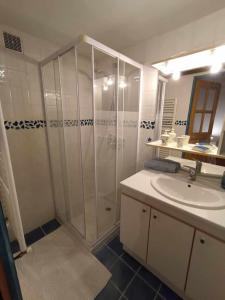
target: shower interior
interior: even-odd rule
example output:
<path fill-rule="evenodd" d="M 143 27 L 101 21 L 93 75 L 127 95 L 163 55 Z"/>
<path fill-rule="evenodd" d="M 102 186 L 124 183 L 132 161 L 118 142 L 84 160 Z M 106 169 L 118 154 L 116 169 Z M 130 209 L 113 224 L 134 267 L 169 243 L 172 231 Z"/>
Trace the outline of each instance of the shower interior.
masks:
<path fill-rule="evenodd" d="M 126 57 L 86 36 L 82 36 L 75 42 L 52 55 L 41 63 L 41 70 L 46 119 L 47 123 L 49 150 L 56 214 L 61 223 L 67 224 L 78 232 L 88 245 L 94 245 L 105 236 L 113 232 L 118 227 L 120 212 L 120 181 L 136 172 L 138 157 L 139 113 L 141 94 L 142 66 Z"/>

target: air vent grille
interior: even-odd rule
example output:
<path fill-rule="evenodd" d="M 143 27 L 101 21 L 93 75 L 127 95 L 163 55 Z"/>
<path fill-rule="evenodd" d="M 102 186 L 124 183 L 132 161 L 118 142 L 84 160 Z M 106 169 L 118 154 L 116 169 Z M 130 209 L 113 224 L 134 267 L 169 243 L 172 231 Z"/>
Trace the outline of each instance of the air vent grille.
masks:
<path fill-rule="evenodd" d="M 19 52 L 23 52 L 22 51 L 21 41 L 20 38 L 9 33 L 5 32 L 3 32 L 4 42 L 6 48 L 14 50 Z"/>

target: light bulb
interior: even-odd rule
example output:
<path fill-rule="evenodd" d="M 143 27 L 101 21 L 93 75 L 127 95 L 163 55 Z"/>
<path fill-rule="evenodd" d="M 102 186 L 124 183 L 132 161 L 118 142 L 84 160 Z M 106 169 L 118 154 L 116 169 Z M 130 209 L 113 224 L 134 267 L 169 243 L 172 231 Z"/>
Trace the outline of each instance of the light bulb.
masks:
<path fill-rule="evenodd" d="M 108 91 L 108 86 L 107 85 L 103 85 L 103 89 L 104 91 Z"/>
<path fill-rule="evenodd" d="M 112 77 L 109 77 L 107 81 L 107 85 L 109 86 L 113 85 L 114 81 L 113 81 Z"/>
<path fill-rule="evenodd" d="M 173 71 L 172 78 L 174 80 L 179 80 L 181 76 L 181 72 L 179 71 L 175 71 L 174 73 Z"/>
<path fill-rule="evenodd" d="M 220 62 L 216 62 L 212 64 L 210 69 L 210 73 L 214 74 L 219 72 L 222 68 L 222 63 Z"/>
<path fill-rule="evenodd" d="M 5 78 L 5 70 L 0 70 L 0 78 Z"/>
<path fill-rule="evenodd" d="M 123 89 L 124 88 L 128 85 L 123 81 L 120 81 L 119 86 L 119 87 Z"/>

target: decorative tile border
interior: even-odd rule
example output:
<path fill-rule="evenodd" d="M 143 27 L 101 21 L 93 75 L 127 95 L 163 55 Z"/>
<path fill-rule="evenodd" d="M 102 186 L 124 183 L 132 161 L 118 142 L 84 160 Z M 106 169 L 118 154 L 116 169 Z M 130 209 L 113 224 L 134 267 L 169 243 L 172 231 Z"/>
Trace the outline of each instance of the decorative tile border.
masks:
<path fill-rule="evenodd" d="M 43 128 L 47 126 L 52 127 L 58 128 L 59 127 L 63 127 L 63 123 L 65 127 L 71 127 L 78 126 L 78 120 L 64 120 L 64 122 L 59 120 L 52 120 L 48 121 L 42 120 L 20 120 L 18 121 L 5 121 L 4 123 L 6 130 L 13 129 L 19 130 L 20 129 L 34 129 Z M 80 120 L 80 126 L 93 126 L 93 120 L 91 119 L 82 119 L 84 120 Z"/>
<path fill-rule="evenodd" d="M 189 123 L 188 122 L 187 120 L 176 120 L 175 123 L 175 125 L 180 126 L 185 126 Z"/>
<path fill-rule="evenodd" d="M 155 121 L 146 120 L 142 120 L 144 121 L 141 121 L 141 123 L 140 127 L 146 129 L 154 129 L 155 127 Z"/>
<path fill-rule="evenodd" d="M 94 124 L 94 120 L 92 119 L 83 119 L 85 120 L 80 120 L 80 125 L 83 126 L 93 126 Z"/>
<path fill-rule="evenodd" d="M 47 122 L 48 126 L 51 127 L 63 127 L 63 125 L 66 127 L 77 127 L 79 123 L 79 121 L 77 120 L 64 120 L 64 123 L 61 119 L 61 121 L 57 120 L 51 120 Z M 80 120 L 80 126 L 93 126 L 93 119 L 82 119 L 84 120 Z"/>
<path fill-rule="evenodd" d="M 51 120 L 47 121 L 43 120 L 20 120 L 18 121 L 6 121 L 4 122 L 6 130 L 13 129 L 17 130 L 22 129 L 35 129 L 47 127 L 47 126 L 52 128 L 67 127 L 76 127 L 79 125 L 79 121 L 77 120 Z M 82 119 L 81 121 L 80 119 L 80 126 L 84 127 L 85 126 L 93 126 L 94 124 L 100 126 L 116 126 L 117 121 L 115 120 L 109 120 L 97 119 L 94 123 L 94 119 Z M 118 121 L 118 127 L 122 126 L 126 127 L 137 128 L 138 126 L 138 121 L 132 120 L 125 120 L 122 122 Z M 140 128 L 149 129 L 154 129 L 155 127 L 155 121 L 149 121 L 143 120 L 142 122 L 141 120 Z"/>
<path fill-rule="evenodd" d="M 29 129 L 42 128 L 46 127 L 46 121 L 44 120 L 22 120 L 18 121 L 5 121 L 4 123 L 6 130 L 13 129 L 19 130 L 20 129 Z"/>
<path fill-rule="evenodd" d="M 123 124 L 125 128 L 126 127 L 138 127 L 138 121 L 130 120 L 124 120 Z"/>
<path fill-rule="evenodd" d="M 95 125 L 102 126 L 116 126 L 116 119 L 109 120 L 103 119 L 96 119 L 95 121 Z"/>

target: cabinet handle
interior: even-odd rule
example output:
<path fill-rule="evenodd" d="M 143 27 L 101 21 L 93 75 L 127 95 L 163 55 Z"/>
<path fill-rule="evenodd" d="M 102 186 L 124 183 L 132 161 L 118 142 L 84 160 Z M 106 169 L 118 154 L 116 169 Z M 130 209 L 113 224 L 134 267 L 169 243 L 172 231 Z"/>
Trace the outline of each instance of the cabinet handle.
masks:
<path fill-rule="evenodd" d="M 154 217 L 152 218 L 157 219 L 157 216 L 155 215 L 152 216 Z"/>
<path fill-rule="evenodd" d="M 205 239 L 201 238 L 200 241 L 201 244 L 205 244 Z"/>
<path fill-rule="evenodd" d="M 146 209 L 142 209 L 142 212 L 145 213 L 146 211 Z"/>

